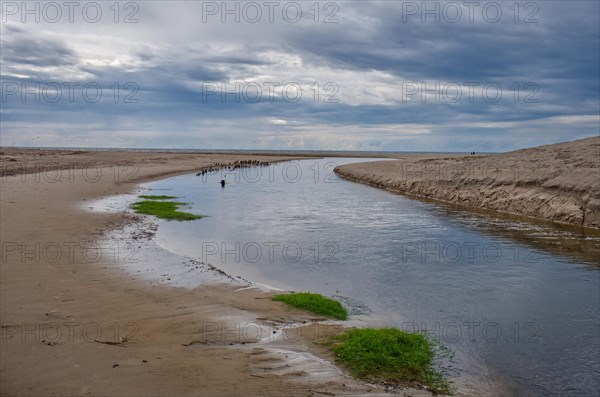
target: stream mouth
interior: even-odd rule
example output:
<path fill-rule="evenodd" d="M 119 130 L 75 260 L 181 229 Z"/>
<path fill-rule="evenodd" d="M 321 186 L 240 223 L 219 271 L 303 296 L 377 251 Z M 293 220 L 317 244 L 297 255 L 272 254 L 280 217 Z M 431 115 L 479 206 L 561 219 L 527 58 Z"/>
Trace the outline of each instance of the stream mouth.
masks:
<path fill-rule="evenodd" d="M 211 264 L 230 275 L 285 290 L 311 291 L 344 298 L 360 317 L 369 316 L 377 326 L 395 326 L 405 330 L 427 333 L 453 352 L 446 362 L 451 368 L 450 379 L 470 394 L 494 394 L 494 390 L 513 395 L 597 395 L 600 391 L 597 375 L 600 370 L 600 276 L 597 260 L 600 237 L 571 230 L 465 211 L 443 204 L 419 201 L 338 178 L 332 170 L 337 166 L 353 162 L 381 160 L 327 158 L 319 160 L 301 160 L 261 167 L 221 170 L 203 175 L 184 175 L 142 185 L 146 194 L 163 194 L 177 196 L 179 201 L 189 203 L 184 211 L 207 216 L 200 220 L 188 222 L 159 221 L 154 240 L 159 246 L 179 255 Z M 193 272 L 186 277 L 190 286 L 194 285 Z"/>

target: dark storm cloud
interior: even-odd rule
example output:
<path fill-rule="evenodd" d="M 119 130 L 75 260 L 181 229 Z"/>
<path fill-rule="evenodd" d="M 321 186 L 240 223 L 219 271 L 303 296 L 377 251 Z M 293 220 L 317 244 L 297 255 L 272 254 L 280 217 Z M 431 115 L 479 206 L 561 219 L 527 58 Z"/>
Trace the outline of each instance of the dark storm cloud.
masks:
<path fill-rule="evenodd" d="M 77 60 L 76 54 L 63 43 L 59 41 L 44 38 L 24 36 L 18 33 L 23 33 L 24 29 L 12 28 L 9 39 L 3 38 L 1 42 L 2 54 L 2 62 L 10 64 L 18 64 L 39 66 L 43 67 L 54 66 L 62 66 L 73 65 Z"/>
<path fill-rule="evenodd" d="M 514 23 L 512 15 L 506 15 L 506 21 L 492 23 L 480 20 L 470 23 L 465 17 L 454 24 L 442 18 L 436 23 L 431 16 L 423 24 L 418 17 L 403 17 L 402 7 L 387 7 L 383 4 L 370 8 L 378 21 L 372 30 L 367 22 L 352 21 L 331 26 L 320 25 L 315 28 L 288 38 L 301 50 L 319 57 L 322 62 L 351 68 L 384 70 L 405 78 L 460 79 L 467 81 L 518 76 L 528 76 L 532 78 L 553 78 L 564 77 L 567 72 L 572 78 L 597 76 L 599 61 L 599 2 L 575 2 L 558 6 L 552 2 L 537 2 L 540 11 L 535 14 L 536 23 Z M 508 4 L 503 3 L 504 12 L 508 12 Z M 348 34 L 352 29 L 363 34 Z M 570 75 L 585 72 L 585 76 Z M 567 7 L 570 12 L 565 14 Z"/>
<path fill-rule="evenodd" d="M 456 150 L 470 139 L 489 150 L 510 148 L 524 133 L 549 128 L 538 121 L 560 116 L 598 115 L 600 55 L 600 2 L 533 2 L 538 8 L 535 23 L 523 23 L 523 9 L 516 24 L 508 7 L 515 2 L 501 2 L 505 19 L 493 24 L 478 15 L 472 23 L 464 18 L 455 24 L 442 20 L 421 22 L 419 15 L 406 19 L 403 8 L 408 2 L 339 2 L 338 24 L 313 23 L 309 17 L 298 23 L 220 23 L 202 24 L 185 3 L 145 3 L 137 25 L 119 26 L 70 25 L 52 36 L 53 25 L 2 24 L 2 79 L 28 83 L 56 81 L 63 74 L 63 81 L 95 82 L 105 87 L 134 83 L 137 88 L 135 105 L 105 100 L 95 103 L 80 100 L 73 103 L 23 103 L 16 94 L 4 104 L 3 122 L 38 122 L 41 127 L 45 120 L 98 121 L 107 131 L 139 128 L 156 130 L 154 145 L 159 146 L 176 129 L 199 131 L 218 145 L 218 138 L 211 135 L 215 129 L 228 128 L 227 135 L 235 145 L 251 145 L 260 140 L 264 131 L 313 132 L 310 125 L 356 131 L 356 148 L 377 146 L 389 150 L 408 148 L 423 150 L 435 140 L 437 150 Z M 262 83 L 274 79 L 281 83 L 304 80 L 306 84 L 334 82 L 339 85 L 338 104 L 312 100 L 308 89 L 302 101 L 292 102 L 264 96 L 255 101 L 231 99 L 235 96 L 204 95 L 205 84 L 229 84 L 233 81 Z M 486 101 L 478 90 L 475 100 L 446 101 L 422 100 L 417 94 L 408 101 L 401 100 L 401 85 L 424 83 L 496 83 L 503 89 L 501 101 Z M 578 126 L 575 119 L 569 128 L 557 124 L 551 137 L 566 140 L 577 134 L 595 133 L 589 121 Z M 428 138 L 411 137 L 410 144 L 403 136 L 402 126 L 411 124 L 431 132 Z M 522 88 L 529 83 L 534 84 L 536 102 L 526 103 L 522 99 L 531 92 Z M 90 33 L 85 39 L 72 35 L 73 31 Z M 522 91 L 515 101 L 514 84 Z M 152 15 L 152 22 L 144 24 L 144 15 Z M 339 136 L 326 142 L 339 143 Z M 395 134 L 387 126 L 398 126 Z M 179 146 L 189 146 L 183 139 Z M 348 132 L 344 138 L 354 139 Z"/>

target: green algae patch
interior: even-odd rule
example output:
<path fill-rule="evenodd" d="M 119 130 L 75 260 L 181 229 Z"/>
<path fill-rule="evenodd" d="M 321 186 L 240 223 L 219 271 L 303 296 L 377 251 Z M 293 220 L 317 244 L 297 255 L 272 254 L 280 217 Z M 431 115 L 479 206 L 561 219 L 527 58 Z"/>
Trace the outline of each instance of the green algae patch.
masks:
<path fill-rule="evenodd" d="M 332 337 L 329 343 L 332 350 L 335 354 L 337 362 L 348 369 L 354 377 L 368 381 L 383 382 L 389 382 L 401 384 L 411 384 L 418 383 L 426 386 L 435 393 L 446 394 L 452 394 L 452 388 L 440 373 L 433 368 L 434 350 L 431 341 L 421 334 L 406 332 L 396 328 L 384 328 L 378 329 L 366 328 L 364 329 L 348 329 L 339 335 Z"/>
<path fill-rule="evenodd" d="M 290 294 L 280 294 L 273 297 L 273 300 L 283 302 L 291 306 L 317 314 L 341 320 L 346 320 L 348 316 L 346 309 L 337 301 L 333 299 L 327 298 L 319 294 L 309 293 L 294 293 Z"/>
<path fill-rule="evenodd" d="M 200 219 L 204 216 L 178 211 L 178 209 L 182 206 L 188 205 L 188 203 L 168 201 L 145 200 L 134 203 L 131 208 L 137 213 L 148 215 L 152 215 L 162 219 L 183 221 Z"/>

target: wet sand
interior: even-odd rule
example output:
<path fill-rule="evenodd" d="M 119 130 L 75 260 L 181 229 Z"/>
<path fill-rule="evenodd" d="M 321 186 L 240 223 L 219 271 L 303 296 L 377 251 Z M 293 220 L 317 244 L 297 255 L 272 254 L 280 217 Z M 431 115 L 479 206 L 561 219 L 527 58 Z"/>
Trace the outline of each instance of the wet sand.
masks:
<path fill-rule="evenodd" d="M 0 320 L 2 324 L 0 395 L 47 396 L 99 395 L 106 396 L 177 395 L 279 396 L 284 395 L 384 395 L 384 388 L 355 381 L 331 364 L 332 357 L 320 343 L 332 331 L 327 322 L 306 313 L 291 309 L 269 299 L 270 292 L 255 288 L 242 281 L 233 282 L 217 270 L 205 267 L 207 282 L 193 289 L 172 287 L 135 277 L 123 270 L 128 254 L 121 255 L 94 249 L 94 244 L 113 230 L 139 223 L 138 236 L 129 236 L 127 244 L 152 237 L 153 229 L 140 216 L 91 212 L 85 209 L 85 203 L 95 199 L 133 192 L 139 183 L 184 173 L 197 172 L 203 167 L 240 160 L 279 161 L 290 157 L 124 152 L 89 152 L 17 150 L 3 148 L 0 157 L 2 168 L 0 211 L 1 215 Z M 181 261 L 167 252 L 137 252 L 136 259 Z M 399 395 L 430 395 L 426 390 L 398 390 Z M 304 327 L 300 338 L 297 331 L 283 329 L 295 325 Z"/>

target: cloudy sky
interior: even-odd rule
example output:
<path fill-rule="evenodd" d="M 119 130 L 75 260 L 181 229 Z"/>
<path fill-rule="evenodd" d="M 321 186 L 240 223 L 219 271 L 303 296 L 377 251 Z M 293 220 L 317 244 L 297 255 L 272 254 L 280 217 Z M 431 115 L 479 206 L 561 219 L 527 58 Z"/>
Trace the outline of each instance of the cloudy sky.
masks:
<path fill-rule="evenodd" d="M 423 151 L 502 151 L 599 135 L 600 14 L 599 1 L 471 2 L 353 1 L 345 2 L 285 1 L 173 2 L 37 2 L 1 2 L 1 144 L 7 146 L 40 146 L 232 149 L 291 149 Z"/>

